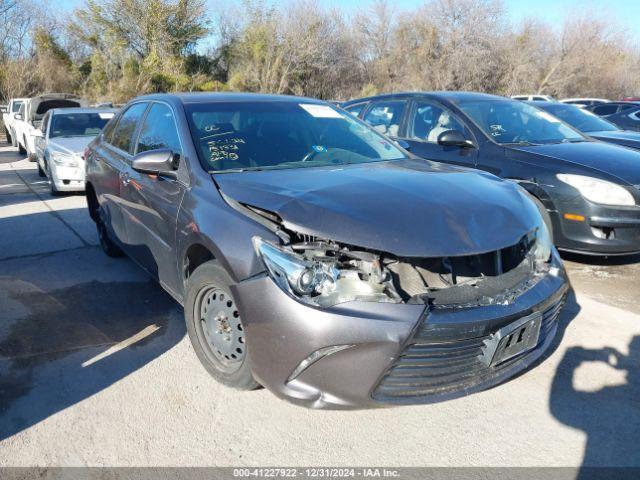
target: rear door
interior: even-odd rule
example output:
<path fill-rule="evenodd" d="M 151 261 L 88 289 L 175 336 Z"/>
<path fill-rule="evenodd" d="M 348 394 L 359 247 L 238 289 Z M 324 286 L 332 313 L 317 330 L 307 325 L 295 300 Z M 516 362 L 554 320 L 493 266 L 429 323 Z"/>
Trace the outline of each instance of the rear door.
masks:
<path fill-rule="evenodd" d="M 478 149 L 439 145 L 437 141 L 440 134 L 448 130 L 457 130 L 464 134 L 466 138 L 476 144 L 475 138 L 470 130 L 461 118 L 445 106 L 429 99 L 415 99 L 408 110 L 406 128 L 403 132 L 403 138 L 410 146 L 410 151 L 417 156 L 427 159 L 469 167 L 473 167 L 476 165 Z"/>
<path fill-rule="evenodd" d="M 44 117 L 41 125 L 40 130 L 42 134 L 41 136 L 36 136 L 35 141 L 35 151 L 38 163 L 39 161 L 44 158 L 44 152 L 46 145 L 49 124 L 51 123 L 52 112 L 47 112 Z"/>
<path fill-rule="evenodd" d="M 139 102 L 129 106 L 115 122 L 112 127 L 110 123 L 103 132 L 93 154 L 95 161 L 91 163 L 91 175 L 94 181 L 94 187 L 104 214 L 107 227 L 124 248 L 127 249 L 127 224 L 123 210 L 123 201 L 121 195 L 121 184 L 134 148 L 133 140 L 149 102 Z"/>
<path fill-rule="evenodd" d="M 137 172 L 131 168 L 131 163 L 127 160 L 127 170 L 122 186 L 123 204 L 128 216 L 129 236 L 128 241 L 136 260 L 151 274 L 158 278 L 165 287 L 174 292 L 180 292 L 176 267 L 175 239 L 177 215 L 188 180 L 184 164 L 178 168 L 178 179 L 169 178 Z M 134 152 L 136 154 L 148 151 L 169 148 L 179 160 L 183 157 L 183 149 L 178 132 L 174 113 L 170 105 L 163 102 L 153 102 L 141 124 Z"/>

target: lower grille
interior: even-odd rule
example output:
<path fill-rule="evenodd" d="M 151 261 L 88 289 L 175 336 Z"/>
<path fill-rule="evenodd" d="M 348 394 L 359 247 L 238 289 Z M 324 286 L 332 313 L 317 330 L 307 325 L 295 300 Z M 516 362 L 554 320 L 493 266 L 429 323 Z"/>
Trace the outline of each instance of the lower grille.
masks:
<path fill-rule="evenodd" d="M 372 395 L 375 400 L 385 402 L 446 393 L 470 388 L 488 381 L 500 372 L 522 361 L 542 345 L 555 328 L 561 310 L 565 301 L 565 296 L 544 310 L 538 344 L 536 348 L 495 366 L 488 367 L 478 359 L 482 354 L 483 341 L 489 338 L 490 334 L 480 337 L 459 339 L 434 340 L 427 325 L 419 330 L 411 342 L 405 349 L 397 361 L 385 374 Z M 440 327 L 437 337 L 444 336 Z M 456 327 L 449 327 L 452 334 Z"/>

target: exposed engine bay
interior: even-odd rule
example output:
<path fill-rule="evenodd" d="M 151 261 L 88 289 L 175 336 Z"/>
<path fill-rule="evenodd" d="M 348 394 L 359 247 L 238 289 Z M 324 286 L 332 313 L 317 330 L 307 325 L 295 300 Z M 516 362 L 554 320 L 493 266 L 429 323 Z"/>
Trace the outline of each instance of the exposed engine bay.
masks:
<path fill-rule="evenodd" d="M 549 272 L 551 251 L 539 237 L 539 232 L 532 232 L 524 237 L 516 245 L 492 252 L 468 256 L 418 259 L 412 258 L 398 258 L 392 255 L 344 245 L 332 241 L 280 230 L 284 245 L 270 244 L 256 238 L 254 243 L 274 278 L 282 281 L 282 286 L 303 301 L 325 307 L 348 301 L 363 301 L 428 304 L 435 308 L 473 306 L 511 303 L 519 295 L 531 287 L 545 274 Z"/>
<path fill-rule="evenodd" d="M 279 216 L 258 208 L 236 202 L 226 197 L 230 205 L 271 228 L 282 241 L 277 245 L 254 236 L 254 245 L 274 280 L 285 290 L 302 301 L 322 307 L 326 307 L 349 301 L 361 301 L 426 304 L 439 308 L 510 304 L 521 294 L 536 284 L 538 280 L 550 271 L 552 244 L 544 224 L 525 235 L 514 245 L 499 250 L 472 255 L 432 258 L 405 258 L 299 233 L 285 228 Z"/>

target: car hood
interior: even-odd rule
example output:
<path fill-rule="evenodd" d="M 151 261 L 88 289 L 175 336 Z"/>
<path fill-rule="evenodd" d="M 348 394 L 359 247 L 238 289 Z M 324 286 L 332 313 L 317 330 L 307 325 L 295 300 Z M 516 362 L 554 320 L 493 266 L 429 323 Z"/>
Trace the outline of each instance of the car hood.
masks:
<path fill-rule="evenodd" d="M 95 137 L 87 136 L 81 136 L 77 137 L 58 137 L 48 140 L 48 148 L 57 151 L 69 154 L 82 154 L 88 145 Z"/>
<path fill-rule="evenodd" d="M 409 160 L 382 162 L 336 167 L 324 167 L 218 174 L 212 175 L 220 190 L 227 196 L 241 203 L 273 212 L 280 216 L 286 228 L 302 233 L 406 257 L 434 257 L 468 255 L 487 252 L 513 245 L 540 223 L 539 212 L 515 184 L 501 180 L 492 175 L 421 160 Z"/>
<path fill-rule="evenodd" d="M 589 132 L 588 135 L 596 139 L 628 147 L 640 149 L 640 132 L 636 132 L 623 130 L 617 131 L 605 131 Z"/>
<path fill-rule="evenodd" d="M 587 142 L 524 146 L 520 147 L 512 147 L 514 150 L 531 153 L 547 159 L 557 160 L 555 170 L 562 171 L 560 161 L 573 166 L 582 166 L 592 170 L 596 170 L 610 177 L 615 177 L 623 182 L 632 185 L 640 184 L 640 152 L 608 143 L 597 141 L 587 141 Z M 566 173 L 579 173 L 574 170 Z M 533 160 L 524 158 L 523 161 Z"/>

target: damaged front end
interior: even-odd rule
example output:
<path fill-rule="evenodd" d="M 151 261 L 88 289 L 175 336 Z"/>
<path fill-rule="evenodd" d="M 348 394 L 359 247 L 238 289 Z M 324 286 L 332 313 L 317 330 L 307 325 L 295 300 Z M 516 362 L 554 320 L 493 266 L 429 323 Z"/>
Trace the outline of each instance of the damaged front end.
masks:
<path fill-rule="evenodd" d="M 321 239 L 281 229 L 279 236 L 284 244 L 278 245 L 254 236 L 254 246 L 272 278 L 282 289 L 302 302 L 322 307 L 329 307 L 343 302 L 354 301 L 423 304 L 436 308 L 465 307 L 488 305 L 508 305 L 554 268 L 551 264 L 552 247 L 546 227 L 542 224 L 522 237 L 518 243 L 507 248 L 480 254 L 440 258 L 400 258 L 389 254 L 341 244 L 327 239 Z"/>

